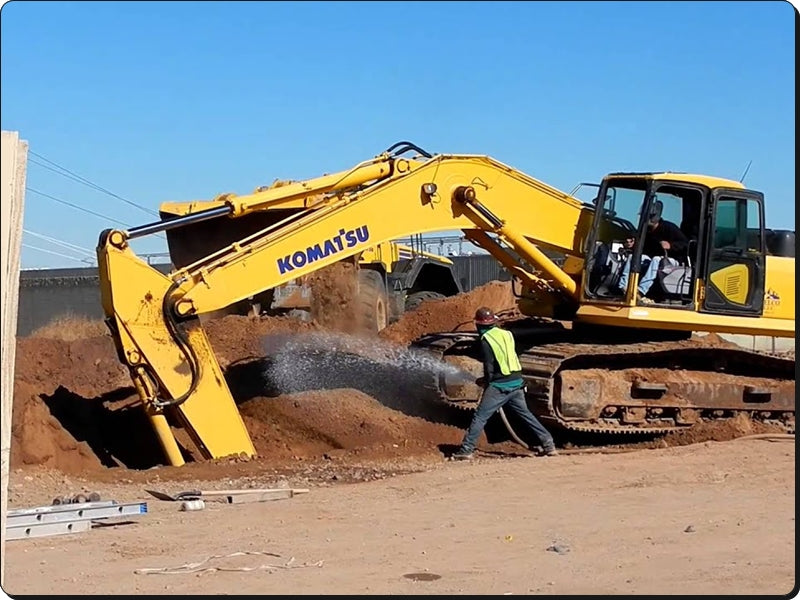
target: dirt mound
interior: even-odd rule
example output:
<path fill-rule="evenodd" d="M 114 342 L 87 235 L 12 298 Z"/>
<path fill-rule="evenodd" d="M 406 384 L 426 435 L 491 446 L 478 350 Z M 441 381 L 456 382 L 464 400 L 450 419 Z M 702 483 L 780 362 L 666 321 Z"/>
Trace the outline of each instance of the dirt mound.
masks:
<path fill-rule="evenodd" d="M 456 442 L 462 430 L 430 421 L 406 409 L 399 396 L 412 395 L 421 385 L 389 359 L 377 365 L 374 358 L 343 364 L 336 356 L 321 356 L 317 351 L 301 365 L 291 356 L 284 357 L 304 386 L 287 393 L 271 394 L 264 370 L 265 339 L 302 339 L 321 334 L 320 325 L 283 317 L 253 317 L 230 315 L 203 324 L 261 458 L 266 460 L 313 456 L 341 452 L 370 453 L 429 452 L 435 444 Z M 119 363 L 112 339 L 105 335 L 71 341 L 60 339 L 28 338 L 18 339 L 11 458 L 12 468 L 36 464 L 74 474 L 91 472 L 110 467 L 145 469 L 163 462 L 160 447 L 139 403 L 127 370 Z M 340 341 L 323 339 L 323 348 L 331 347 Z M 361 347 L 373 349 L 374 342 Z"/>
<path fill-rule="evenodd" d="M 78 472 L 95 469 L 102 465 L 96 449 L 92 447 L 90 429 L 82 428 L 79 423 L 91 422 L 95 413 L 106 401 L 122 399 L 132 396 L 134 392 L 126 370 L 118 361 L 111 337 L 106 335 L 72 342 L 36 337 L 18 339 L 16 354 L 14 399 L 12 418 L 12 435 L 10 460 L 12 467 L 30 464 L 50 466 L 69 472 Z"/>
<path fill-rule="evenodd" d="M 426 301 L 416 309 L 405 314 L 397 321 L 380 332 L 379 337 L 401 344 L 406 344 L 423 335 L 435 332 L 445 332 L 472 329 L 475 310 L 481 306 L 487 306 L 498 312 L 516 309 L 516 300 L 513 294 L 511 282 L 492 281 L 471 291 L 447 298 Z"/>
<path fill-rule="evenodd" d="M 68 341 L 72 336 L 55 328 L 37 332 L 37 337 L 22 338 L 17 341 L 10 463 L 13 468 L 25 465 L 39 465 L 56 468 L 69 473 L 78 473 L 111 466 L 146 468 L 162 460 L 150 426 L 137 403 L 138 399 L 126 368 L 119 362 L 112 339 L 108 334 Z M 259 342 L 263 336 L 278 332 L 296 333 L 315 329 L 317 325 L 287 318 L 259 318 L 231 315 L 203 324 L 223 368 L 232 362 L 264 354 Z"/>
<path fill-rule="evenodd" d="M 435 450 L 438 444 L 459 442 L 463 432 L 458 428 L 430 422 L 387 407 L 363 392 L 353 389 L 334 389 L 330 390 L 301 392 L 272 398 L 258 397 L 241 404 L 240 409 L 259 456 L 264 459 L 306 458 L 325 455 L 330 457 L 344 451 L 355 451 L 361 455 L 379 452 L 381 456 L 403 453 L 407 454 Z"/>
<path fill-rule="evenodd" d="M 87 443 L 77 441 L 53 415 L 39 394 L 38 387 L 23 381 L 17 381 L 15 385 L 14 404 L 11 431 L 12 438 L 11 467 L 15 468 L 24 465 L 43 465 L 69 473 L 79 473 L 99 469 L 103 465 Z"/>
<path fill-rule="evenodd" d="M 258 317 L 234 315 L 229 315 L 221 318 L 208 320 L 203 325 L 216 356 L 222 368 L 225 369 L 230 363 L 244 359 L 263 356 L 262 339 L 266 336 L 274 334 L 292 334 L 317 330 L 321 326 L 315 322 L 308 322 L 289 317 Z"/>
<path fill-rule="evenodd" d="M 642 447 L 655 448 L 689 445 L 709 441 L 728 441 L 750 435 L 768 433 L 785 434 L 785 430 L 781 426 L 754 421 L 744 414 L 739 414 L 732 418 L 721 421 L 705 422 L 700 422 L 685 430 L 670 433 L 654 441 L 643 443 Z"/>
<path fill-rule="evenodd" d="M 29 336 L 34 338 L 55 339 L 65 341 L 72 341 L 97 337 L 101 337 L 108 334 L 108 330 L 102 319 L 91 319 L 81 315 L 66 314 L 57 317 L 41 327 L 33 331 Z"/>
<path fill-rule="evenodd" d="M 711 332 L 709 333 L 693 334 L 690 341 L 701 344 L 704 346 L 718 348 L 740 348 L 737 344 L 721 337 L 717 333 Z"/>

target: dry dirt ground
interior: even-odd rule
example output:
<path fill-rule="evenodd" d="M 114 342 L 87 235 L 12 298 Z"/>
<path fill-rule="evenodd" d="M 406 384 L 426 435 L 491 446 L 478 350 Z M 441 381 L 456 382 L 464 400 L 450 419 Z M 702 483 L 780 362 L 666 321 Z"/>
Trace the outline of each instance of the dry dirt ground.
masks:
<path fill-rule="evenodd" d="M 248 480 L 250 485 L 304 487 L 311 491 L 287 500 L 235 505 L 208 502 L 202 511 L 180 512 L 179 503 L 154 500 L 144 492 L 142 483 L 91 483 L 49 472 L 15 473 L 14 493 L 17 503 L 44 503 L 52 495 L 85 487 L 120 501 L 148 501 L 148 512 L 127 524 L 66 536 L 12 541 L 7 544 L 5 590 L 11 594 L 679 594 L 787 594 L 795 587 L 795 461 L 793 441 L 739 440 L 623 453 L 551 457 L 483 458 L 467 464 L 431 460 L 414 464 L 423 471 L 355 484 L 309 483 L 301 473 L 284 477 L 265 476 Z M 157 472 L 148 475 L 158 489 L 173 491 L 194 487 L 227 488 L 237 480 L 157 484 Z M 177 573 L 173 570 L 199 563 L 197 572 Z M 162 573 L 136 570 L 168 570 Z"/>
<path fill-rule="evenodd" d="M 464 423 L 447 422 L 420 412 L 419 392 L 433 367 L 404 351 L 407 342 L 429 331 L 447 331 L 468 324 L 476 305 L 487 304 L 499 311 L 515 305 L 508 284 L 493 283 L 463 296 L 427 303 L 368 341 L 330 331 L 332 322 L 228 317 L 208 321 L 205 327 L 259 455 L 256 459 L 199 460 L 180 467 L 167 467 L 109 337 L 93 326 L 80 331 L 66 323 L 18 341 L 12 433 L 9 509 L 45 506 L 58 497 L 96 491 L 105 500 L 147 503 L 147 514 L 78 534 L 7 541 L 4 590 L 9 594 L 469 594 L 663 594 L 789 594 L 795 586 L 795 443 L 768 427 L 742 419 L 707 425 L 638 446 L 589 448 L 567 443 L 562 456 L 539 459 L 510 442 L 482 437 L 478 458 L 472 463 L 448 463 L 443 456 L 461 440 Z M 202 511 L 183 512 L 179 502 L 158 500 L 144 490 L 232 489 L 258 487 L 308 489 L 291 499 L 236 505 L 208 502 Z M 315 351 L 333 346 L 348 347 L 348 356 Z"/>

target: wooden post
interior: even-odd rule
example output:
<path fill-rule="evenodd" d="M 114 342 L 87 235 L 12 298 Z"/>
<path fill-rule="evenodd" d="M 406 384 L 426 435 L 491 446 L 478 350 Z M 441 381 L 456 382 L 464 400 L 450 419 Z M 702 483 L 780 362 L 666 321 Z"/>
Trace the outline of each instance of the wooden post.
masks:
<path fill-rule="evenodd" d="M 2 356 L 0 360 L 1 378 L 0 402 L 2 409 L 0 416 L 0 457 L 1 479 L 0 495 L 2 499 L 0 506 L 0 585 L 2 587 L 5 571 L 6 516 L 8 501 L 8 486 L 13 396 L 20 267 L 20 255 L 22 234 L 28 143 L 20 140 L 18 132 L 2 131 L 2 144 L 0 156 L 2 162 L 0 208 L 0 223 L 1 237 L 0 256 L 2 283 L 0 303 L 2 308 Z"/>

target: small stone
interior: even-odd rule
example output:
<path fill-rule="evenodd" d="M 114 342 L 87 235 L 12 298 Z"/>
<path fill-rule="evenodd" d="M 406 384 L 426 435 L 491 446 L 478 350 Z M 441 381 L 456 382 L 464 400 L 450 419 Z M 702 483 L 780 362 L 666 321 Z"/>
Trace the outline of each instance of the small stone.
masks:
<path fill-rule="evenodd" d="M 695 528 L 691 525 L 688 525 L 684 530 L 685 533 L 691 533 L 695 532 Z"/>

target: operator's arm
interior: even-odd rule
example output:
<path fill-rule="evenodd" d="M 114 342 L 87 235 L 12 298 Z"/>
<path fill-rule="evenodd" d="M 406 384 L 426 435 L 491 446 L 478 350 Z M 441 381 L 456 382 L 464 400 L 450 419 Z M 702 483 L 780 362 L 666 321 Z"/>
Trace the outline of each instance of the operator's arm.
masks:
<path fill-rule="evenodd" d="M 666 220 L 662 222 L 661 227 L 663 227 L 662 240 L 669 242 L 669 254 L 673 256 L 685 256 L 688 245 L 688 239 L 679 227 L 673 223 Z"/>
<path fill-rule="evenodd" d="M 495 366 L 495 358 L 491 347 L 486 339 L 482 338 L 480 341 L 483 359 L 483 377 L 476 382 L 480 385 L 487 386 L 494 378 L 496 373 Z"/>

